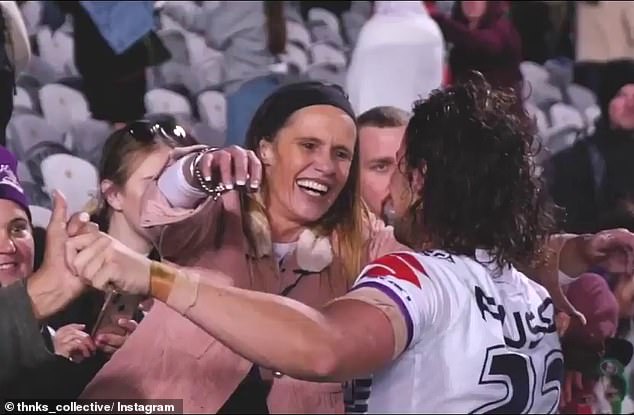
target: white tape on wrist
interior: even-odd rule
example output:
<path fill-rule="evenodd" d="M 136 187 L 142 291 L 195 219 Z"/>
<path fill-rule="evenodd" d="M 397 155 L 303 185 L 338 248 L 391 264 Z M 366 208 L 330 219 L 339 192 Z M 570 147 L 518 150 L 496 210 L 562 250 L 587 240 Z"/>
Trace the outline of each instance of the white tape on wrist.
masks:
<path fill-rule="evenodd" d="M 189 309 L 195 305 L 198 296 L 199 278 L 198 274 L 194 272 L 189 272 L 179 271 L 178 275 L 173 284 L 174 284 L 170 293 L 166 301 L 167 305 L 182 315 L 185 315 Z"/>

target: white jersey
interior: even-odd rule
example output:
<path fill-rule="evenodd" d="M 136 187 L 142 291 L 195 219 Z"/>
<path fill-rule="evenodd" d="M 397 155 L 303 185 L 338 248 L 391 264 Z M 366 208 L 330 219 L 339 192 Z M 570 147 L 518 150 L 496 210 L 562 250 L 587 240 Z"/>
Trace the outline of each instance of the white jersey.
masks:
<path fill-rule="evenodd" d="M 385 370 L 374 373 L 371 386 L 366 379 L 360 391 L 367 398 L 367 406 L 360 401 L 361 396 L 351 397 L 349 409 L 354 412 L 365 410 L 371 413 L 527 413 L 552 413 L 557 411 L 563 374 L 563 358 L 555 324 L 553 304 L 545 289 L 512 267 L 496 273 L 494 266 L 485 266 L 465 256 L 452 256 L 440 250 L 421 253 L 392 253 L 366 266 L 354 288 L 374 287 L 389 295 L 401 308 L 408 330 L 408 344 L 402 354 Z M 479 251 L 476 259 L 483 262 L 490 257 Z"/>

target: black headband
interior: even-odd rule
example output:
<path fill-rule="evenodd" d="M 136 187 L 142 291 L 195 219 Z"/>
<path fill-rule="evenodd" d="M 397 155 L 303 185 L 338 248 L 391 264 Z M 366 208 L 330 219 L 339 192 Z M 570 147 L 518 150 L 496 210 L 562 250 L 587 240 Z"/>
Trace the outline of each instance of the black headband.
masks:
<path fill-rule="evenodd" d="M 284 124 L 293 113 L 303 108 L 315 105 L 328 105 L 336 107 L 347 113 L 354 121 L 355 117 L 354 111 L 343 90 L 336 86 L 332 85 L 328 85 L 318 82 L 303 82 L 286 85 L 278 89 L 269 96 L 260 107 L 254 119 L 260 118 L 259 116 L 268 118 L 271 131 L 267 131 L 268 134 L 272 134 L 284 125 Z"/>

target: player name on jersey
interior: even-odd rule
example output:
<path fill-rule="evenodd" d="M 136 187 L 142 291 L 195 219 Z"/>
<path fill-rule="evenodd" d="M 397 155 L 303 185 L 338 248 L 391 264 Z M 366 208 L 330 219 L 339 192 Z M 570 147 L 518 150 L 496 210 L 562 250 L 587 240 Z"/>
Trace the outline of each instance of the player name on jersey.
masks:
<path fill-rule="evenodd" d="M 533 311 L 517 312 L 513 312 L 512 316 L 517 329 L 518 335 L 517 339 L 510 338 L 505 335 L 504 338 L 506 345 L 512 348 L 521 349 L 526 346 L 530 349 L 536 348 L 543 339 L 545 334 L 556 332 L 555 320 L 549 316 L 553 316 L 554 304 L 550 298 L 546 298 L 537 309 L 537 319 Z M 488 297 L 480 287 L 475 286 L 475 296 L 476 302 L 481 312 L 482 317 L 486 322 L 487 314 L 504 325 L 507 314 L 503 305 L 497 304 L 493 297 Z M 534 335 L 532 340 L 527 338 L 527 331 Z"/>

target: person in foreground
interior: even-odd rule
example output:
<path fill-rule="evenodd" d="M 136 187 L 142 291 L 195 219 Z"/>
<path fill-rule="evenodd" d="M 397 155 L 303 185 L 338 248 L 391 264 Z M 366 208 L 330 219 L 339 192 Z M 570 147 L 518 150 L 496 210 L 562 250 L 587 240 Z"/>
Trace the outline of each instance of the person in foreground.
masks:
<path fill-rule="evenodd" d="M 246 138 L 248 150 L 233 146 L 222 149 L 173 148 L 171 156 L 152 179 L 137 187 L 143 194 L 131 210 L 141 233 L 152 240 L 163 261 L 196 273 L 204 280 L 208 272 L 213 280 L 218 270 L 226 272 L 229 285 L 287 296 L 317 308 L 346 293 L 363 266 L 386 253 L 405 248 L 394 239 L 391 229 L 366 213 L 359 195 L 358 141 L 353 111 L 341 88 L 312 81 L 287 84 L 269 96 L 255 114 Z M 83 391 L 81 399 L 182 399 L 185 413 L 339 413 L 344 409 L 342 384 L 306 382 L 277 375 L 243 358 L 175 311 L 157 300 L 137 329 Z M 217 178 L 221 178 L 226 190 L 212 197 L 205 188 L 215 188 Z"/>
<path fill-rule="evenodd" d="M 94 227 L 87 214 L 77 213 L 67 222 L 66 202 L 62 195 L 55 192 L 53 196 L 54 208 L 47 231 L 46 249 L 42 266 L 33 273 L 34 244 L 30 222 L 30 213 L 28 203 L 16 173 L 17 160 L 8 150 L 0 146 L 0 249 L 0 386 L 26 369 L 31 369 L 53 359 L 53 353 L 47 349 L 41 330 L 41 323 L 63 308 L 82 292 L 85 286 L 69 270 L 64 260 L 64 245 L 69 236 L 75 235 L 85 228 Z M 72 336 L 67 339 L 69 343 L 68 348 L 89 353 L 81 339 Z M 6 388 L 0 387 L 4 393 Z"/>
<path fill-rule="evenodd" d="M 546 290 L 519 272 L 513 265 L 530 266 L 539 261 L 550 230 L 551 219 L 540 195 L 541 188 L 532 171 L 530 152 L 533 134 L 528 121 L 509 114 L 508 108 L 516 104 L 515 96 L 492 91 L 484 81 L 457 86 L 433 94 L 427 101 L 417 103 L 398 156 L 399 166 L 391 181 L 391 202 L 400 218 L 394 231 L 398 239 L 417 252 L 394 252 L 367 264 L 349 293 L 328 303 L 319 311 L 289 298 L 227 286 L 221 275 L 200 285 L 197 274 L 148 260 L 104 234 L 90 233 L 73 238 L 67 245 L 67 261 L 78 275 L 100 289 L 111 286 L 126 293 L 152 294 L 246 359 L 294 378 L 316 381 L 342 381 L 375 374 L 368 412 L 493 411 L 516 413 L 556 411 L 560 393 L 563 362 L 555 321 L 555 307 Z M 424 382 L 431 372 L 435 381 Z"/>

